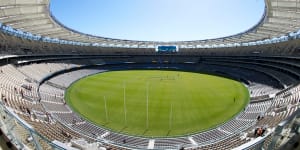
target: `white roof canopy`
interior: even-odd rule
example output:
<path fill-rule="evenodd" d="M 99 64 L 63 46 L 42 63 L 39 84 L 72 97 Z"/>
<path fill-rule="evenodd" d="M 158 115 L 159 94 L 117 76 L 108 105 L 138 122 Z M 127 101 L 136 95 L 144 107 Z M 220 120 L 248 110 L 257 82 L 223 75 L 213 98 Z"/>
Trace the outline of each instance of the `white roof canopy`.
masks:
<path fill-rule="evenodd" d="M 283 36 L 289 34 L 287 33 L 298 31 L 300 28 L 300 0 L 265 0 L 266 5 L 265 12 L 260 21 L 252 28 L 244 32 L 231 36 L 214 39 L 190 41 L 158 42 L 160 41 L 139 41 L 131 40 L 115 39 L 91 35 L 76 31 L 65 26 L 57 20 L 52 15 L 49 9 L 50 0 L 0 0 L 0 22 L 5 25 L 11 26 L 12 28 L 31 33 L 36 35 L 69 41 L 88 43 L 97 43 L 101 45 L 117 45 L 120 47 L 134 46 L 151 47 L 158 45 L 185 45 L 191 47 L 196 47 L 199 45 L 207 45 L 237 43 L 241 43 L 259 41 Z"/>

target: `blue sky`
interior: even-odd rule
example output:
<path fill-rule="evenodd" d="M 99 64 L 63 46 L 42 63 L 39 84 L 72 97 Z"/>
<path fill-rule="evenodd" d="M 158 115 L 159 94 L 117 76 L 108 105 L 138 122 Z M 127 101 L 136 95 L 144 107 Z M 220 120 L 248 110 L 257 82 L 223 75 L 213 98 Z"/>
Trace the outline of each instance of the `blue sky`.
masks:
<path fill-rule="evenodd" d="M 55 17 L 66 26 L 81 32 L 99 36 L 114 38 L 134 40 L 159 41 L 170 41 L 197 40 L 222 37 L 232 35 L 246 30 L 255 25 L 260 19 L 264 11 L 264 0 L 51 0 L 51 10 Z"/>

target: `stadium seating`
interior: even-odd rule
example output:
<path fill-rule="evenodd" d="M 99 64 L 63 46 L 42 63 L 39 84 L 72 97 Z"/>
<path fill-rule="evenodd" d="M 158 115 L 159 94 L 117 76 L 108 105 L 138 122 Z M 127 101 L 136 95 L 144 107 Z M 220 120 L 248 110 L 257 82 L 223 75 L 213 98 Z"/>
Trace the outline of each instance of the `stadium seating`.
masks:
<path fill-rule="evenodd" d="M 180 41 L 179 52 L 172 54 L 162 54 L 156 53 L 154 48 L 146 47 L 146 41 L 134 41 L 103 38 L 101 42 L 122 43 L 122 49 L 116 45 L 93 46 L 93 36 L 87 38 L 92 41 L 84 46 L 75 42 L 80 42 L 81 34 L 68 29 L 64 37 L 71 38 L 79 34 L 70 45 L 60 41 L 53 35 L 57 42 L 52 41 L 46 37 L 41 37 L 34 39 L 30 39 L 31 33 L 23 32 L 27 35 L 20 35 L 21 29 L 6 30 L 7 25 L 21 24 L 25 21 L 36 21 L 25 16 L 35 14 L 26 12 L 33 6 L 47 7 L 42 4 L 47 0 L 29 1 L 23 1 L 0 1 L 0 97 L 0 120 L 1 134 L 4 133 L 7 142 L 14 145 L 14 149 L 61 149 L 67 148 L 112 150 L 129 149 L 187 149 L 191 150 L 202 149 L 206 150 L 215 149 L 287 149 L 283 145 L 290 145 L 291 137 L 299 134 L 300 130 L 299 110 L 300 92 L 300 43 L 299 24 L 299 0 L 266 0 L 266 18 L 262 18 L 262 22 L 246 32 L 224 38 L 201 40 L 195 45 L 190 46 L 194 41 Z M 132 136 L 115 132 L 95 124 L 83 118 L 71 109 L 66 103 L 64 98 L 66 89 L 74 82 L 85 77 L 102 72 L 129 69 L 155 69 L 189 71 L 220 76 L 242 82 L 248 88 L 251 100 L 244 109 L 228 121 L 208 130 L 176 137 L 146 137 Z M 287 28 L 295 30 L 289 32 L 298 32 L 297 37 L 285 32 Z M 266 129 L 264 134 L 260 135 L 255 134 L 257 129 Z M 284 40 L 276 41 L 279 37 L 274 37 L 273 34 L 285 36 Z M 42 31 L 35 29 L 36 25 L 31 27 L 33 31 L 44 33 Z M 257 37 L 262 36 L 261 41 L 251 41 Z M 1 22 L 7 19 L 13 19 L 5 23 Z M 51 16 L 51 12 L 47 12 L 47 17 Z M 157 46 L 154 40 L 151 46 Z M 202 43 L 211 43 L 210 47 Z M 217 43 L 227 43 L 230 45 L 222 45 Z M 21 16 L 21 20 L 13 20 Z M 52 26 L 59 27 L 59 23 Z M 269 31 L 262 34 L 262 30 Z M 277 24 L 272 24 L 276 20 Z"/>
<path fill-rule="evenodd" d="M 82 138 L 88 142 L 96 142 L 99 137 L 104 141 L 109 141 L 110 145 L 103 144 L 107 147 L 115 147 L 116 145 L 134 148 L 148 148 L 150 141 L 154 143 L 153 148 L 162 149 L 168 148 L 173 149 L 184 147 L 193 149 L 197 148 L 204 149 L 228 149 L 236 147 L 252 140 L 251 136 L 242 138 L 243 133 L 250 133 L 255 127 L 266 126 L 269 128 L 275 127 L 279 122 L 292 115 L 298 108 L 300 86 L 296 84 L 299 79 L 294 76 L 298 70 L 296 69 L 279 72 L 279 64 L 270 64 L 267 66 L 249 62 L 247 57 L 247 63 L 241 63 L 242 59 L 237 62 L 228 59 L 214 60 L 216 58 L 210 58 L 198 64 L 189 65 L 177 64 L 169 64 L 168 67 L 176 67 L 183 70 L 188 69 L 200 72 L 206 72 L 215 74 L 222 73 L 226 73 L 226 76 L 235 75 L 233 78 L 243 78 L 250 82 L 247 86 L 251 92 L 251 97 L 258 98 L 254 101 L 251 101 L 243 111 L 231 120 L 213 129 L 206 131 L 186 136 L 175 138 L 162 138 L 152 139 L 130 136 L 112 132 L 106 129 L 96 126 L 82 118 L 72 111 L 66 104 L 64 100 L 64 90 L 73 82 L 83 77 L 113 69 L 141 68 L 144 66 L 151 66 L 155 68 L 161 64 L 151 64 L 142 65 L 146 63 L 136 64 L 128 64 L 102 65 L 88 69 L 86 68 L 80 69 L 81 64 L 72 64 L 72 61 L 65 61 L 69 64 L 65 64 L 60 61 L 49 63 L 45 62 L 15 66 L 11 64 L 1 66 L 1 93 L 5 106 L 19 115 L 22 119 L 30 124 L 41 134 L 51 140 L 58 140 L 65 143 Z M 279 79 L 280 83 L 284 83 L 286 88 L 278 88 L 276 82 L 264 83 L 265 78 L 270 79 Z M 54 73 L 69 69 L 70 68 L 78 68 L 78 70 L 63 72 L 50 78 L 46 78 Z M 291 61 L 287 60 L 277 61 L 296 65 L 296 60 Z M 265 73 L 258 71 L 257 66 L 262 67 L 259 69 L 265 69 Z M 222 70 L 222 72 L 215 72 L 215 69 Z M 235 65 L 238 68 L 233 69 L 231 65 Z M 244 71 L 241 74 L 236 75 L 240 71 Z M 22 134 L 25 137 L 30 135 Z M 216 66 L 213 70 L 211 66 Z M 113 62 L 105 62 L 109 64 Z M 21 90 L 23 94 L 19 94 Z M 31 89 L 26 88 L 31 87 Z"/>

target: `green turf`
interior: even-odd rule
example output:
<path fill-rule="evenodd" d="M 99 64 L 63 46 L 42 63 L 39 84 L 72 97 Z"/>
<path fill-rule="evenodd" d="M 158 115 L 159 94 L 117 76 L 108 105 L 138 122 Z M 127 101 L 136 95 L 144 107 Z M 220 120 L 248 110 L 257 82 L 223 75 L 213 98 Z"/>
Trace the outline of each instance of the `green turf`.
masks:
<path fill-rule="evenodd" d="M 84 78 L 74 83 L 68 88 L 66 96 L 67 102 L 71 107 L 85 118 L 103 127 L 114 131 L 132 135 L 151 137 L 184 135 L 210 129 L 229 120 L 243 109 L 249 100 L 249 94 L 247 89 L 240 83 L 233 80 L 215 76 L 196 73 L 172 71 L 148 70 L 133 70 L 131 71 L 115 71 L 98 74 Z M 146 106 L 147 88 L 148 86 L 148 129 L 146 124 L 147 104 Z M 126 116 L 127 120 L 125 123 L 124 100 L 124 90 L 125 88 Z M 106 98 L 106 103 L 107 109 L 105 109 L 104 95 Z"/>

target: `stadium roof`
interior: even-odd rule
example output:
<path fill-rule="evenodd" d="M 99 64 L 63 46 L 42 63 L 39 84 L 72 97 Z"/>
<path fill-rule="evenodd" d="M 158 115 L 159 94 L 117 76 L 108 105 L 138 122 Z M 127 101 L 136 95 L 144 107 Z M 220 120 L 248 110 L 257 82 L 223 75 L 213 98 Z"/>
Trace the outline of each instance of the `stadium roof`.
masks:
<path fill-rule="evenodd" d="M 265 0 L 266 5 L 264 14 L 259 22 L 255 26 L 244 32 L 230 36 L 213 39 L 188 41 L 161 42 L 159 41 L 141 41 L 121 39 L 116 39 L 103 37 L 82 33 L 69 28 L 55 18 L 50 11 L 50 0 L 0 0 L 0 22 L 3 24 L 22 31 L 55 39 L 87 43 L 97 44 L 105 46 L 151 48 L 157 45 L 177 45 L 181 47 L 196 47 L 199 45 L 219 45 L 233 43 L 243 43 L 259 41 L 267 39 L 277 38 L 299 30 L 300 28 L 300 0 Z"/>

